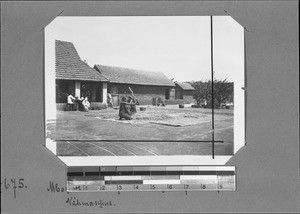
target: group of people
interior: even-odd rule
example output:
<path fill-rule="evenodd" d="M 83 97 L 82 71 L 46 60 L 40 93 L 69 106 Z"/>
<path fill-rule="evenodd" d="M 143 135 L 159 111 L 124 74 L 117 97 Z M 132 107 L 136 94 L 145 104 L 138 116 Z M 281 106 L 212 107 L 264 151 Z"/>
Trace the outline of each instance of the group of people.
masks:
<path fill-rule="evenodd" d="M 128 120 L 132 120 L 132 116 L 137 112 L 136 107 L 136 105 L 139 105 L 138 100 L 130 96 L 126 97 L 122 97 L 120 104 L 119 111 L 119 115 L 121 121 L 123 119 Z M 69 111 L 79 110 L 80 111 L 89 111 L 90 107 L 90 103 L 87 96 L 79 98 L 80 97 L 74 97 L 73 93 L 70 93 L 67 98 L 67 103 L 66 110 Z M 109 102 L 113 108 L 113 106 L 112 99 L 108 99 L 108 104 Z"/>
<path fill-rule="evenodd" d="M 132 116 L 137 112 L 136 107 L 139 103 L 137 102 L 139 101 L 129 95 L 126 99 L 126 97 L 122 97 L 120 104 L 119 113 L 120 120 L 124 119 L 127 120 L 132 120 Z"/>
<path fill-rule="evenodd" d="M 75 110 L 84 111 L 89 111 L 90 107 L 90 103 L 87 96 L 84 96 L 80 98 L 78 97 L 74 97 L 74 96 L 72 93 L 68 95 L 67 100 L 67 105 L 66 110 L 69 111 Z"/>

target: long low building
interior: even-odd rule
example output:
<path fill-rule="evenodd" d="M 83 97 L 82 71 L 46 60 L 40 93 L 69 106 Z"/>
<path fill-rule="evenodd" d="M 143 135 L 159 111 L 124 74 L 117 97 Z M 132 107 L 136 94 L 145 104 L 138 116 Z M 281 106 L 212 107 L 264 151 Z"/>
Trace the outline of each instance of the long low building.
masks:
<path fill-rule="evenodd" d="M 175 100 L 175 84 L 170 80 L 161 72 L 154 72 L 138 70 L 133 69 L 110 66 L 99 65 L 95 65 L 94 68 L 96 70 L 102 75 L 106 76 L 109 80 L 108 87 L 108 92 L 112 94 L 113 98 L 114 105 L 119 105 L 118 101 L 119 97 L 125 96 L 131 94 L 130 88 L 133 91 L 134 95 L 139 101 L 140 105 L 146 105 L 153 104 L 153 99 L 159 98 L 165 100 Z"/>
<path fill-rule="evenodd" d="M 166 104 L 175 104 L 190 103 L 194 101 L 192 97 L 193 91 L 194 89 L 187 83 L 174 83 L 161 72 L 156 72 L 139 70 L 112 66 L 100 65 L 96 65 L 92 68 L 80 58 L 73 44 L 70 42 L 56 40 L 55 46 L 56 64 L 56 97 L 57 109 L 63 110 L 66 104 L 68 94 L 73 93 L 76 97 L 88 96 L 91 103 L 91 109 L 97 109 L 106 108 L 107 104 L 107 92 L 112 95 L 114 106 L 120 105 L 119 104 L 121 97 L 131 95 L 130 88 L 141 105 L 153 105 L 159 99 L 164 100 Z"/>

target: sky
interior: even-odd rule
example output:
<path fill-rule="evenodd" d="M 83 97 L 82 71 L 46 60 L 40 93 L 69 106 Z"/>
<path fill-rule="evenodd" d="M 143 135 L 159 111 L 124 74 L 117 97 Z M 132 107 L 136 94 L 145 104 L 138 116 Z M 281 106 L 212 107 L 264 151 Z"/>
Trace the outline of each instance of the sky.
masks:
<path fill-rule="evenodd" d="M 192 81 L 207 80 L 211 78 L 211 39 L 210 16 L 125 16 L 113 17 L 109 16 L 103 17 L 66 17 L 62 16 L 57 18 L 46 27 L 46 34 L 52 38 L 73 43 L 81 59 L 86 61 L 92 67 L 97 64 L 130 68 L 151 71 L 158 71 L 162 72 L 170 79 L 181 82 L 188 81 Z M 236 81 L 240 75 L 244 73 L 244 34 L 242 26 L 229 16 L 214 16 L 213 19 L 213 58 L 214 64 L 215 78 L 220 79 L 226 78 L 229 81 Z"/>

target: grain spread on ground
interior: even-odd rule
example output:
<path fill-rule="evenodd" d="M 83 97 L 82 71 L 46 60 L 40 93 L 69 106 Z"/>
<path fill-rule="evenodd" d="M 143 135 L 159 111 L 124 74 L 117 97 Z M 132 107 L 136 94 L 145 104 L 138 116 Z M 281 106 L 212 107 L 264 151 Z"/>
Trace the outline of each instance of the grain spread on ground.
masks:
<path fill-rule="evenodd" d="M 200 119 L 207 118 L 210 116 L 206 113 L 194 112 L 183 112 L 178 110 L 174 110 L 158 108 L 149 108 L 145 111 L 139 111 L 135 114 L 132 116 L 134 121 L 139 122 L 146 122 L 159 121 L 170 122 L 175 120 L 179 122 L 181 120 L 183 121 L 190 120 L 191 123 L 194 124 L 193 119 Z M 109 111 L 103 110 L 103 112 L 99 112 L 95 113 L 87 114 L 84 116 L 90 117 L 94 117 L 100 119 L 109 119 L 118 120 L 119 118 L 117 112 L 115 111 L 107 110 Z"/>

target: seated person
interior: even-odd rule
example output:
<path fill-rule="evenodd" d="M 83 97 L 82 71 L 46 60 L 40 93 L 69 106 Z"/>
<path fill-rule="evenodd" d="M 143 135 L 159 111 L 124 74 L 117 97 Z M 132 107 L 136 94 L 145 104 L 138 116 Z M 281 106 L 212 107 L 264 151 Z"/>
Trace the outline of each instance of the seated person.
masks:
<path fill-rule="evenodd" d="M 164 100 L 160 97 L 158 98 L 158 102 L 157 106 L 165 106 Z"/>
<path fill-rule="evenodd" d="M 130 110 L 131 106 L 130 103 L 126 102 L 127 101 L 126 97 L 122 97 L 122 99 L 120 103 L 119 113 L 119 117 L 121 118 L 119 118 L 121 121 L 124 117 L 125 120 L 132 120 L 131 114 L 132 116 L 132 114 Z"/>
<path fill-rule="evenodd" d="M 83 110 L 85 111 L 89 111 L 90 106 L 90 102 L 88 101 L 88 97 L 86 97 L 82 100 Z"/>

